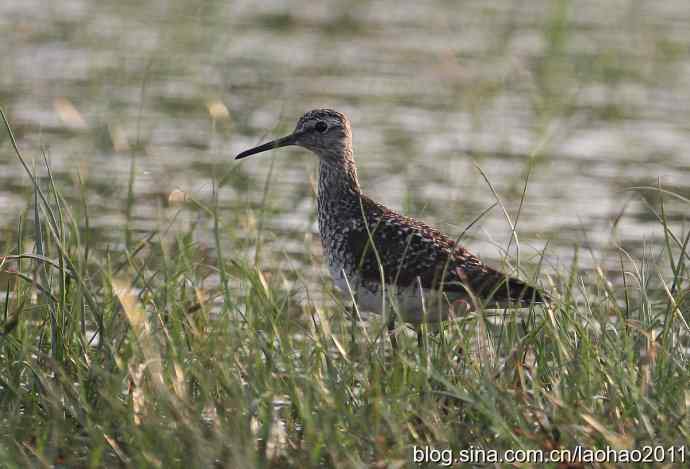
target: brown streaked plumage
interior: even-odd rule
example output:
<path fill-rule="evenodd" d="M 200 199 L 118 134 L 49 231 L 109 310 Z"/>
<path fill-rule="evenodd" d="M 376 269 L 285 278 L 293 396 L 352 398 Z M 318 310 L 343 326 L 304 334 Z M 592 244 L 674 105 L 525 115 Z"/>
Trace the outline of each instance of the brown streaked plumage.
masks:
<path fill-rule="evenodd" d="M 352 151 L 352 137 L 350 123 L 346 116 L 334 110 L 318 109 L 305 113 L 291 135 L 240 153 L 236 159 L 271 149 L 289 145 L 297 145 L 307 148 L 319 156 L 318 220 L 322 243 L 332 277 L 340 290 L 351 289 L 360 308 L 380 313 L 384 304 L 382 292 L 387 289 L 386 301 L 403 320 L 413 323 L 442 321 L 452 316 L 478 307 L 519 306 L 543 302 L 544 296 L 536 289 L 515 278 L 488 267 L 464 248 L 439 231 L 419 221 L 402 215 L 372 200 L 361 192 Z"/>

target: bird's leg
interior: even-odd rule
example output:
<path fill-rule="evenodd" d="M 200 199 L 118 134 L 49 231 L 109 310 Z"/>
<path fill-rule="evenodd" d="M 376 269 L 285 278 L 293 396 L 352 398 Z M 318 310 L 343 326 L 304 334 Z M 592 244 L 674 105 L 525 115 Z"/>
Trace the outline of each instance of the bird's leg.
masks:
<path fill-rule="evenodd" d="M 415 328 L 416 333 L 417 337 L 418 348 L 421 349 L 423 348 L 423 340 L 422 329 L 421 325 L 416 325 Z"/>
<path fill-rule="evenodd" d="M 398 349 L 397 339 L 395 333 L 395 318 L 392 314 L 387 322 L 388 332 L 388 333 L 393 349 L 396 350 Z"/>
<path fill-rule="evenodd" d="M 354 302 L 346 310 L 350 316 L 351 322 L 351 347 L 354 348 L 356 343 L 355 335 L 357 316 L 357 311 Z"/>

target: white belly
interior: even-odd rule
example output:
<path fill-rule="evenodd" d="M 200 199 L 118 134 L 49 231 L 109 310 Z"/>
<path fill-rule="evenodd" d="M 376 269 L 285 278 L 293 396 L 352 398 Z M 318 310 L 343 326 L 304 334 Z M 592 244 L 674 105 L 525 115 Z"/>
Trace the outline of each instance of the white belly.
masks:
<path fill-rule="evenodd" d="M 439 322 L 464 313 L 468 310 L 469 304 L 462 302 L 451 303 L 444 294 L 434 290 L 424 289 L 419 285 L 415 285 L 402 289 L 389 285 L 382 289 L 379 283 L 373 289 L 363 285 L 358 275 L 353 275 L 346 278 L 343 271 L 329 266 L 329 270 L 337 289 L 343 294 L 346 301 L 354 299 L 359 310 L 379 314 L 385 310 L 407 322 L 418 324 L 424 322 Z"/>

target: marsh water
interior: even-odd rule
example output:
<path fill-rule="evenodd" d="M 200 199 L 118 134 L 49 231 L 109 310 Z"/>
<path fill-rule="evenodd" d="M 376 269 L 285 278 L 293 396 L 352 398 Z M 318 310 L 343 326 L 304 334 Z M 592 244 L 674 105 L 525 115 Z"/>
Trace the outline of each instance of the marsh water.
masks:
<path fill-rule="evenodd" d="M 619 270 L 623 249 L 635 259 L 660 252 L 665 235 L 655 215 L 660 213 L 661 192 L 639 187 L 659 187 L 690 198 L 690 9 L 688 1 L 543 1 L 315 2 L 51 1 L 0 1 L 0 105 L 5 109 L 24 155 L 44 177 L 43 151 L 63 194 L 77 206 L 82 189 L 89 208 L 92 243 L 115 250 L 123 248 L 125 227 L 134 228 L 138 240 L 154 230 L 184 231 L 198 222 L 194 235 L 199 244 L 214 245 L 209 221 L 195 204 L 175 202 L 182 197 L 210 204 L 215 186 L 228 249 L 251 259 L 252 239 L 261 238 L 260 264 L 267 269 L 301 270 L 311 283 L 324 276 L 315 215 L 316 158 L 301 149 L 284 149 L 235 163 L 233 155 L 257 143 L 289 133 L 302 112 L 317 107 L 332 107 L 350 115 L 360 182 L 373 198 L 457 236 L 498 198 L 517 227 L 520 264 L 534 265 L 544 251 L 544 273 L 570 265 L 578 246 L 578 267 Z M 2 131 L 0 135 L 0 234 L 14 230 L 20 213 L 31 205 L 31 184 Z M 512 231 L 500 203 L 487 212 L 465 235 L 462 242 L 493 265 L 501 263 Z M 671 195 L 663 196 L 665 216 L 677 236 L 687 233 L 689 204 Z M 511 242 L 508 258 L 517 261 L 516 242 Z M 133 197 L 128 205 L 130 179 Z"/>

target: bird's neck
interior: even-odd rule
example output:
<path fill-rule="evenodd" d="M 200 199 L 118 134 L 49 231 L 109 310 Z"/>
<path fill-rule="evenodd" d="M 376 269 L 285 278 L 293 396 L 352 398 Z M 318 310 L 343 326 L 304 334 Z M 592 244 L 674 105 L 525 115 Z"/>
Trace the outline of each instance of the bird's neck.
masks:
<path fill-rule="evenodd" d="M 344 197 L 359 196 L 360 192 L 360 188 L 355 164 L 351 157 L 335 162 L 320 160 L 319 177 L 319 199 L 327 198 L 334 200 L 340 199 Z"/>
<path fill-rule="evenodd" d="M 354 161 L 348 161 L 343 164 L 336 164 L 321 160 L 319 171 L 319 185 L 317 201 L 317 208 L 320 234 L 325 251 L 329 256 L 337 247 L 332 244 L 342 236 L 343 231 L 355 220 L 361 218 L 361 194 Z"/>

